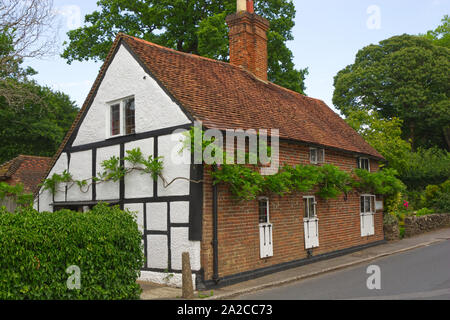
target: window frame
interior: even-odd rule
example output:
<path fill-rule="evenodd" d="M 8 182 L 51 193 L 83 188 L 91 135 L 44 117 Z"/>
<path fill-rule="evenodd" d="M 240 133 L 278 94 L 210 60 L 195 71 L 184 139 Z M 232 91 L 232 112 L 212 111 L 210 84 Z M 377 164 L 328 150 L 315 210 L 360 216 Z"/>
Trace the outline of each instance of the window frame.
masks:
<path fill-rule="evenodd" d="M 360 214 L 374 214 L 376 211 L 375 205 L 376 197 L 375 195 L 371 194 L 361 194 L 360 197 Z M 369 198 L 369 211 L 366 211 L 366 198 Z M 362 206 L 364 206 L 363 210 L 362 211 Z M 364 199 L 364 200 L 361 199 L 365 198 Z"/>
<path fill-rule="evenodd" d="M 258 200 L 258 222 L 260 225 L 263 224 L 270 224 L 270 215 L 269 198 L 267 197 L 259 197 Z M 266 203 L 266 220 L 265 222 L 261 222 L 261 203 L 264 202 Z"/>
<path fill-rule="evenodd" d="M 364 170 L 366 170 L 370 172 L 370 159 L 366 157 L 359 157 L 358 160 L 358 168 Z M 363 168 L 362 163 L 363 160 L 367 160 L 367 168 Z"/>
<path fill-rule="evenodd" d="M 310 147 L 309 160 L 311 164 L 320 164 L 325 163 L 325 149 L 323 148 L 314 147 Z M 315 160 L 312 159 L 313 151 L 315 151 Z M 320 161 L 319 157 L 320 152 L 322 154 L 322 158 Z"/>
<path fill-rule="evenodd" d="M 107 131 L 107 135 L 108 139 L 110 138 L 114 138 L 122 136 L 131 135 L 136 133 L 136 101 L 135 96 L 129 96 L 124 98 L 118 99 L 107 103 L 107 112 L 108 116 Z M 127 115 L 126 110 L 127 104 L 129 100 L 134 100 L 134 113 L 133 117 L 134 123 L 134 127 L 133 132 L 127 133 Z M 117 105 L 119 105 L 119 133 L 113 135 L 112 112 L 112 108 Z"/>
<path fill-rule="evenodd" d="M 303 196 L 303 202 L 304 206 L 303 211 L 303 216 L 304 220 L 317 219 L 317 202 L 315 198 L 315 196 Z M 312 204 L 313 208 L 313 216 L 310 216 L 310 210 L 309 205 Z M 308 205 L 308 214 L 306 217 L 306 209 Z M 310 203 L 311 201 L 312 199 L 312 203 Z"/>

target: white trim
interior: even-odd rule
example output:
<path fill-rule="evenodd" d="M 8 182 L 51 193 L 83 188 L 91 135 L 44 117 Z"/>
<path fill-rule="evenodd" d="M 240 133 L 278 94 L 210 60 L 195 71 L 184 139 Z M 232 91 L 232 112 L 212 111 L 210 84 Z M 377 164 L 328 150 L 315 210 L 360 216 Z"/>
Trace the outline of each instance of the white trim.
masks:
<path fill-rule="evenodd" d="M 358 159 L 359 165 L 359 169 L 361 169 L 366 170 L 370 172 L 370 159 L 366 157 L 359 157 Z M 368 166 L 368 168 L 367 169 L 363 168 L 362 169 L 361 160 L 367 160 Z"/>
<path fill-rule="evenodd" d="M 323 148 L 314 147 L 310 147 L 309 150 L 310 150 L 309 155 L 309 160 L 311 164 L 318 164 L 325 163 L 325 149 Z M 314 162 L 311 158 L 311 152 L 312 150 L 316 150 L 315 155 L 316 160 Z M 320 151 L 322 154 L 322 159 L 323 160 L 319 161 L 319 155 Z"/>
<path fill-rule="evenodd" d="M 318 164 L 318 154 L 317 152 L 318 148 L 312 147 L 310 147 L 309 158 L 310 163 L 313 164 Z M 313 150 L 317 151 L 315 153 L 315 160 L 312 160 L 312 155 L 311 151 L 313 151 Z"/>
<path fill-rule="evenodd" d="M 136 110 L 136 100 L 134 95 L 129 95 L 129 96 L 122 98 L 113 100 L 106 103 L 107 109 L 106 114 L 107 112 L 107 132 L 106 139 L 108 139 L 129 135 L 125 133 L 126 129 L 125 108 L 126 103 L 125 102 L 131 99 L 134 99 L 135 107 Z M 120 121 L 119 126 L 119 134 L 113 135 L 111 133 L 111 106 L 116 105 L 119 104 L 119 117 Z"/>
<path fill-rule="evenodd" d="M 318 220 L 317 216 L 317 212 L 316 208 L 317 202 L 315 198 L 315 196 L 303 196 L 303 199 L 313 199 L 312 206 L 313 204 L 314 213 L 314 217 L 305 217 L 303 211 L 303 215 L 304 221 L 307 220 Z M 309 209 L 308 212 L 309 214 Z"/>

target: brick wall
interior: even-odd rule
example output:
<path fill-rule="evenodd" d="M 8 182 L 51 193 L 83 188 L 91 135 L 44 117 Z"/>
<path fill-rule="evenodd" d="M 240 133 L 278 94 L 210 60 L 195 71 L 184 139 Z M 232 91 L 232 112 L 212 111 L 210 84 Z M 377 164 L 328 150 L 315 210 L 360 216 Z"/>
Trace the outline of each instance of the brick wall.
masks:
<path fill-rule="evenodd" d="M 267 51 L 267 35 L 266 33 L 269 28 L 269 22 L 264 18 L 253 13 L 242 11 L 231 15 L 226 18 L 229 29 L 230 63 L 234 65 L 241 66 L 252 73 L 260 79 L 267 80 L 267 68 L 268 64 Z"/>
<path fill-rule="evenodd" d="M 238 201 L 233 199 L 226 186 L 220 184 L 218 196 L 218 234 L 219 276 L 222 277 L 308 257 L 304 248 L 303 221 L 303 195 L 314 195 L 314 191 L 307 193 L 299 193 L 282 197 L 274 195 L 269 197 L 270 213 L 270 221 L 273 225 L 273 257 L 260 259 L 258 212 L 258 201 Z M 383 239 L 383 225 L 381 212 L 375 213 L 375 235 L 367 237 L 361 237 L 359 195 L 352 192 L 345 201 L 343 195 L 338 198 L 325 201 L 316 196 L 317 213 L 319 220 L 319 247 L 313 249 L 313 255 L 321 254 L 381 240 Z M 201 261 L 205 274 L 205 280 L 211 279 L 213 272 L 212 221 L 212 180 L 207 167 L 204 173 L 204 180 L 203 237 L 201 251 Z M 309 164 L 309 147 L 293 144 L 280 143 L 280 163 L 297 164 Z M 338 166 L 345 170 L 350 171 L 356 167 L 356 158 L 352 155 L 326 150 L 325 161 Z M 377 170 L 378 166 L 375 161 L 371 161 L 371 171 Z"/>

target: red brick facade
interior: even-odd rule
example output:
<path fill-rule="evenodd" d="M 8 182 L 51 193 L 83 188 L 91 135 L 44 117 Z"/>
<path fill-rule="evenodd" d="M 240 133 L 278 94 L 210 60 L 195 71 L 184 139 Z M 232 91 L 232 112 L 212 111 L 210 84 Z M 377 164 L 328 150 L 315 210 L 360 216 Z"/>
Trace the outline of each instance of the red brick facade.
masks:
<path fill-rule="evenodd" d="M 265 259 L 260 258 L 260 245 L 258 219 L 258 201 L 238 201 L 233 199 L 226 186 L 220 185 L 218 195 L 218 272 L 220 278 L 235 274 L 302 259 L 308 257 L 305 249 L 303 229 L 303 218 L 304 206 L 302 197 L 306 195 L 314 195 L 314 192 L 294 194 L 282 197 L 275 195 L 269 196 L 270 216 L 270 221 L 273 225 L 273 256 Z M 313 256 L 378 241 L 384 239 L 382 224 L 382 212 L 378 211 L 375 215 L 375 235 L 361 238 L 360 219 L 360 201 L 359 194 L 353 192 L 348 195 L 347 201 L 342 194 L 338 199 L 323 200 L 316 196 L 317 206 L 317 214 L 319 221 L 319 247 L 312 249 Z M 201 249 L 201 260 L 205 280 L 211 280 L 213 273 L 213 249 L 212 244 L 213 234 L 212 187 L 209 169 L 205 169 L 204 176 L 203 228 L 203 237 Z M 298 164 L 309 164 L 309 147 L 296 144 L 282 143 L 280 145 L 280 163 L 293 165 Z M 349 172 L 357 167 L 356 155 L 325 149 L 325 163 L 336 165 Z M 376 161 L 371 160 L 371 172 L 379 169 Z"/>

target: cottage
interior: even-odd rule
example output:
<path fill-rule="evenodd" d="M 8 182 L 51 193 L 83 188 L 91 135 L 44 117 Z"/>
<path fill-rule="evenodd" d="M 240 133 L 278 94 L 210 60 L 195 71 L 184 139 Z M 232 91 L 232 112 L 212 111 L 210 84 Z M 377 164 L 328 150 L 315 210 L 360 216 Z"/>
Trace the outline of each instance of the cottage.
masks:
<path fill-rule="evenodd" d="M 188 250 L 197 288 L 231 283 L 329 256 L 379 243 L 383 239 L 382 212 L 375 209 L 375 195 L 351 193 L 346 197 L 324 201 L 311 193 L 261 197 L 253 201 L 236 202 L 225 185 L 212 185 L 211 167 L 189 161 L 192 156 L 189 152 L 176 152 L 183 131 L 189 130 L 196 121 L 202 121 L 204 128 L 229 129 L 279 129 L 279 163 L 321 165 L 327 162 L 349 172 L 358 167 L 373 171 L 378 170 L 378 162 L 384 158 L 366 142 L 322 101 L 304 96 L 267 81 L 267 31 L 270 23 L 253 12 L 252 2 L 238 0 L 238 12 L 227 17 L 230 42 L 230 64 L 170 49 L 124 34 L 118 35 L 81 110 L 54 158 L 47 176 L 65 171 L 80 180 L 98 176 L 102 162 L 114 156 L 122 160 L 128 151 L 138 147 L 145 156 L 162 157 L 164 164 L 163 174 L 169 181 L 177 177 L 190 178 L 177 180 L 168 186 L 161 177 L 155 181 L 140 172 L 132 172 L 117 180 L 93 185 L 89 188 L 61 187 L 54 193 L 43 189 L 36 195 L 35 207 L 42 212 L 65 208 L 87 210 L 101 200 L 137 212 L 138 223 L 142 232 L 146 261 L 141 272 L 141 279 L 162 282 L 166 280 L 181 285 L 181 254 Z"/>
<path fill-rule="evenodd" d="M 45 175 L 52 159 L 48 157 L 44 157 L 25 155 L 20 155 L 0 165 L 0 182 L 3 182 L 13 186 L 20 184 L 23 186 L 23 192 L 27 194 L 34 194 L 39 188 L 38 186 Z M 5 206 L 9 211 L 13 211 L 17 206 L 15 199 L 7 196 L 3 199 L 0 198 L 0 206 Z"/>

